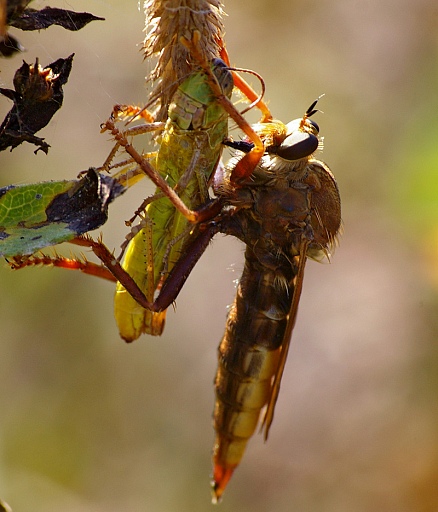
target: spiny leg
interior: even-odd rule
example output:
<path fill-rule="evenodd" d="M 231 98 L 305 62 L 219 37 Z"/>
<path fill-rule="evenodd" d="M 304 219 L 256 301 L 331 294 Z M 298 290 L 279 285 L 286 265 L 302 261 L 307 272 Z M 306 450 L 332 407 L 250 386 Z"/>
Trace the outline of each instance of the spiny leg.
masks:
<path fill-rule="evenodd" d="M 148 123 L 154 123 L 155 119 L 154 115 L 148 111 L 146 107 L 141 107 L 130 105 L 118 104 L 113 107 L 112 116 L 117 117 L 121 117 L 124 119 L 131 118 L 129 122 L 133 121 L 137 118 L 142 118 Z"/>
<path fill-rule="evenodd" d="M 121 247 L 122 251 L 118 258 L 120 260 L 127 247 L 128 244 L 132 239 L 145 225 L 144 213 L 148 205 L 154 201 L 163 197 L 164 193 L 161 192 L 149 197 L 144 200 L 134 213 L 134 216 L 124 223 L 129 227 L 130 227 L 137 217 L 142 217 L 140 223 L 133 227 L 130 232 L 126 237 Z M 178 193 L 186 188 L 194 173 L 196 173 L 196 163 L 201 154 L 198 148 L 193 154 L 190 164 L 183 174 L 174 188 L 174 191 Z M 204 197 L 202 199 L 204 203 L 208 199 Z M 203 190 L 204 187 L 200 186 L 199 189 Z M 178 237 L 179 240 L 184 237 Z M 202 179 L 200 176 L 198 179 Z"/>
<path fill-rule="evenodd" d="M 148 299 L 128 273 L 124 270 L 119 262 L 112 252 L 103 244 L 101 240 L 96 241 L 89 236 L 86 235 L 77 237 L 69 242 L 77 245 L 90 248 L 93 252 L 102 262 L 108 271 L 112 274 L 116 281 L 119 281 L 129 292 L 134 299 L 144 308 L 154 311 L 154 305 Z"/>
<path fill-rule="evenodd" d="M 148 299 L 128 273 L 124 270 L 111 251 L 105 246 L 101 240 L 97 241 L 87 235 L 81 235 L 69 241 L 69 243 L 90 248 L 97 257 L 102 261 L 103 265 L 101 265 L 88 261 L 85 257 L 81 259 L 77 258 L 69 258 L 57 255 L 51 256 L 41 253 L 35 255 L 25 256 L 16 256 L 6 261 L 13 270 L 17 270 L 32 266 L 42 265 L 43 266 L 54 266 L 60 268 L 71 270 L 79 270 L 84 273 L 90 275 L 108 280 L 112 282 L 121 282 L 135 300 L 144 308 L 156 312 L 160 311 L 153 301 Z M 152 288 L 149 292 L 153 295 L 154 291 Z M 167 306 L 172 302 L 172 299 Z"/>
<path fill-rule="evenodd" d="M 202 212 L 189 209 L 180 198 L 173 188 L 171 188 L 160 174 L 156 172 L 149 162 L 143 158 L 120 131 L 115 126 L 113 120 L 109 120 L 103 125 L 103 129 L 110 131 L 113 136 L 120 145 L 124 147 L 125 151 L 129 154 L 142 170 L 151 180 L 169 199 L 178 211 L 183 215 L 191 222 L 196 223 L 201 222 L 212 217 L 208 213 L 208 209 L 201 210 Z"/>
<path fill-rule="evenodd" d="M 154 201 L 164 197 L 164 194 L 160 192 L 153 195 L 145 199 L 137 209 L 134 214 L 129 220 L 125 221 L 126 226 L 131 228 L 129 232 L 121 246 L 121 252 L 117 259 L 120 261 L 129 243 L 137 234 L 140 230 L 144 228 L 147 221 L 145 217 L 145 212 L 148 205 Z M 139 223 L 132 227 L 133 222 L 139 217 L 141 219 Z"/>
<path fill-rule="evenodd" d="M 132 118 L 128 121 L 130 122 L 136 118 L 141 117 L 147 120 L 148 123 L 128 128 L 121 132 L 125 137 L 160 131 L 164 130 L 165 123 L 161 122 L 155 122 L 153 116 L 147 110 L 136 107 L 121 105 L 116 105 L 113 110 L 110 118 L 114 123 L 122 116 Z M 112 168 L 122 166 L 123 162 L 112 166 L 111 164 L 120 148 L 121 144 L 117 141 L 103 164 L 99 169 L 108 171 Z M 105 124 L 101 128 L 101 133 L 106 131 Z M 144 154 L 143 157 L 148 158 L 149 154 Z M 125 162 L 128 164 L 134 161 L 133 160 Z"/>
<path fill-rule="evenodd" d="M 129 274 L 125 271 L 112 252 L 100 241 L 97 242 L 88 236 L 81 236 L 72 240 L 72 243 L 82 246 L 89 247 L 93 252 L 103 263 L 113 276 L 118 281 L 126 288 L 134 299 L 144 308 L 153 312 L 160 312 L 166 309 L 174 302 L 195 265 L 209 244 L 214 235 L 221 230 L 216 222 L 206 225 L 189 246 L 184 255 L 176 264 L 170 273 L 160 291 L 158 296 L 153 302 L 149 301 Z"/>
<path fill-rule="evenodd" d="M 16 256 L 7 261 L 12 270 L 17 270 L 32 266 L 52 266 L 72 270 L 79 270 L 84 273 L 108 280 L 115 283 L 117 280 L 109 270 L 104 266 L 89 261 L 84 258 L 68 258 L 55 254 L 53 256 L 47 255 L 41 252 L 41 253 L 28 256 Z"/>
<path fill-rule="evenodd" d="M 162 263 L 161 278 L 159 283 L 157 287 L 157 290 L 161 289 L 163 283 L 167 276 L 169 272 L 169 257 L 172 249 L 181 239 L 186 239 L 192 230 L 190 226 L 176 237 L 169 242 L 165 252 L 163 256 Z"/>

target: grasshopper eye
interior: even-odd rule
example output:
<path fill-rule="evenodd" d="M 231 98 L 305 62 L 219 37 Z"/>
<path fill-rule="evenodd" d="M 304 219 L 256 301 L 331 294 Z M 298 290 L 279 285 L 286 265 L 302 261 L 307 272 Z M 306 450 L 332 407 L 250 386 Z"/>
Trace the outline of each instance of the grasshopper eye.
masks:
<path fill-rule="evenodd" d="M 230 96 L 234 87 L 233 77 L 227 66 L 224 61 L 216 57 L 212 62 L 213 68 L 213 72 L 217 79 L 222 90 L 224 95 Z"/>
<path fill-rule="evenodd" d="M 286 160 L 297 160 L 308 157 L 315 152 L 318 147 L 319 141 L 317 136 L 312 133 L 309 133 L 301 131 L 295 131 L 284 140 L 281 145 L 276 148 L 275 153 L 280 157 Z"/>

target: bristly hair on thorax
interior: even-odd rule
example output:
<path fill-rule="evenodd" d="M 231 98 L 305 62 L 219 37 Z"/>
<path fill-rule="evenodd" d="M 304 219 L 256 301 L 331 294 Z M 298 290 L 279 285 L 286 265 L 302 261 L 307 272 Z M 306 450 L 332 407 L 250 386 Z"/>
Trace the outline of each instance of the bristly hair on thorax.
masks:
<path fill-rule="evenodd" d="M 224 32 L 222 18 L 225 14 L 220 0 L 145 0 L 144 7 L 146 18 L 145 37 L 143 46 L 145 59 L 155 55 L 159 58 L 157 63 L 147 80 L 155 83 L 151 96 L 159 95 L 159 105 L 157 115 L 157 121 L 167 118 L 167 109 L 174 93 L 179 84 L 197 65 L 187 49 L 181 42 L 181 36 L 191 40 L 194 31 L 199 31 L 201 36 L 199 49 L 203 57 L 208 61 L 219 56 Z"/>

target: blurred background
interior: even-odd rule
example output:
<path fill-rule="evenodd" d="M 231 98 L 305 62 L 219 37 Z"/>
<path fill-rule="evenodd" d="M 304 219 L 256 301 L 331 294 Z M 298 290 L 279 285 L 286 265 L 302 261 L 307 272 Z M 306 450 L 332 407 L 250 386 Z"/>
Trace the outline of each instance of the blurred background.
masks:
<path fill-rule="evenodd" d="M 226 41 L 233 65 L 255 69 L 264 77 L 272 113 L 285 121 L 301 116 L 312 101 L 324 92 L 317 118 L 326 145 L 320 158 L 329 164 L 337 179 L 343 202 L 344 233 L 330 264 L 308 263 L 299 314 L 269 442 L 255 435 L 220 504 L 221 511 L 421 512 L 438 511 L 438 147 L 438 5 L 435 0 L 326 0 L 322 2 L 298 0 L 231 0 L 226 3 Z M 160 338 L 143 337 L 130 346 L 119 339 L 112 312 L 113 285 L 78 273 L 49 268 L 12 272 L 4 263 L 0 268 L 0 495 L 17 512 L 205 511 L 210 509 L 209 473 L 213 433 L 211 424 L 216 348 L 224 329 L 227 305 L 232 302 L 235 284 L 243 265 L 243 247 L 238 241 L 218 235 L 201 260 L 177 301 L 176 312 L 169 311 L 165 334 Z M 1 62 L 0 87 L 11 87 L 13 75 L 23 59 L 32 64 L 37 56 L 43 65 L 75 52 L 72 74 L 65 88 L 64 106 L 40 134 L 52 146 L 47 156 L 27 144 L 0 154 L 0 185 L 72 178 L 91 165 L 101 165 L 113 144 L 98 129 L 116 103 L 144 104 L 148 95 L 144 80 L 152 66 L 141 58 L 144 16 L 136 1 L 98 0 L 60 0 L 50 5 L 78 11 L 85 10 L 106 18 L 72 34 L 56 26 L 40 33 L 11 30 L 28 52 Z M 144 182 L 112 205 L 103 236 L 110 248 L 118 247 L 126 233 L 123 222 L 152 188 Z M 6 98 L 0 98 L 1 119 L 12 106 Z M 46 0 L 31 3 L 37 9 L 46 6 Z"/>

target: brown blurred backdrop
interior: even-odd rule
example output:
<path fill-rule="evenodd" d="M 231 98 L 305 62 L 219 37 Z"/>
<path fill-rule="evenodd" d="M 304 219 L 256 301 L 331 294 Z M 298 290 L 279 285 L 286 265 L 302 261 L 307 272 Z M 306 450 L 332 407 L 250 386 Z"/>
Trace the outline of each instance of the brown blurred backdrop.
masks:
<path fill-rule="evenodd" d="M 271 109 L 283 122 L 300 116 L 314 99 L 325 92 L 317 118 L 326 146 L 320 158 L 328 163 L 337 177 L 343 201 L 344 234 L 330 264 L 308 263 L 302 302 L 269 443 L 255 436 L 220 505 L 222 511 L 421 512 L 438 511 L 438 255 L 438 6 L 435 0 L 308 1 L 302 0 L 230 0 L 226 5 L 226 40 L 233 64 L 257 70 L 265 78 Z M 177 302 L 176 313 L 169 312 L 166 333 L 159 339 L 144 337 L 129 347 L 119 339 L 112 314 L 113 285 L 80 274 L 53 269 L 30 269 L 12 273 L 4 264 L 0 271 L 0 495 L 18 512 L 209 511 L 210 452 L 213 439 L 211 420 L 216 351 L 243 259 L 243 247 L 238 241 L 219 236 L 198 265 Z M 38 34 L 14 31 L 28 52 L 1 62 L 0 87 L 9 87 L 22 58 L 31 63 L 38 57 L 43 65 L 76 52 L 63 107 L 42 134 L 52 146 L 48 155 L 34 155 L 30 144 L 0 155 L 0 185 L 69 178 L 91 165 L 101 165 L 112 144 L 98 129 L 115 103 L 144 103 L 148 94 L 144 80 L 152 64 L 143 62 L 140 50 L 144 17 L 136 2 L 60 0 L 52 6 L 88 11 L 107 18 L 73 34 L 55 26 Z M 103 235 L 110 247 L 119 247 L 126 230 L 122 222 L 152 189 L 145 182 L 113 204 Z M 0 98 L 1 116 L 9 110 L 10 102 Z M 37 0 L 31 6 L 41 9 L 48 2 Z"/>

